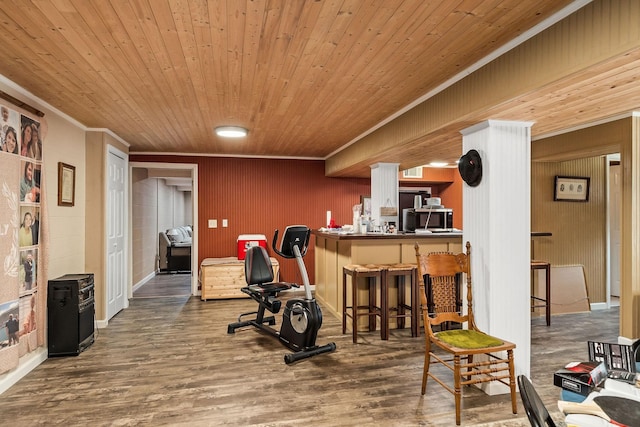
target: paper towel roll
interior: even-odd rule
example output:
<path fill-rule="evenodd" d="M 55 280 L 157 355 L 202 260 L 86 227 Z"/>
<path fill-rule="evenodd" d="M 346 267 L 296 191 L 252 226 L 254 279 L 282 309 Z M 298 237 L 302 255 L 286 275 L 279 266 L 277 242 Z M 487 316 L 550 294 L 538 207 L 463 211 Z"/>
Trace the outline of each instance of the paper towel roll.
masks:
<path fill-rule="evenodd" d="M 415 195 L 414 198 L 414 209 L 418 209 L 422 208 L 422 197 L 419 195 Z"/>

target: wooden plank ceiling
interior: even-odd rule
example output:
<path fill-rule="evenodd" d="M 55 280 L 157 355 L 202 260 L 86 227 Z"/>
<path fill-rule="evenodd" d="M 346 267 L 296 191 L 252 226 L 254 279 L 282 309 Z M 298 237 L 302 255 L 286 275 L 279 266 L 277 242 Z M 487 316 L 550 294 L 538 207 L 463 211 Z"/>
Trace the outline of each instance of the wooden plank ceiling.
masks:
<path fill-rule="evenodd" d="M 398 111 L 571 3 L 567 0 L 468 0 L 464 1 L 388 0 L 246 0 L 209 1 L 203 0 L 4 0 L 0 1 L 0 74 L 89 128 L 108 128 L 131 145 L 130 152 L 189 153 L 224 155 L 325 158 Z M 571 108 L 565 113 L 546 106 L 557 93 L 541 99 L 541 108 L 527 120 L 542 120 L 549 109 L 555 121 L 567 127 L 575 124 L 575 113 L 586 93 L 580 91 L 580 82 L 575 82 L 570 96 Z M 240 125 L 249 129 L 249 136 L 241 140 L 224 140 L 214 136 L 212 128 L 222 125 Z M 415 167 L 415 154 L 408 150 L 394 160 Z"/>

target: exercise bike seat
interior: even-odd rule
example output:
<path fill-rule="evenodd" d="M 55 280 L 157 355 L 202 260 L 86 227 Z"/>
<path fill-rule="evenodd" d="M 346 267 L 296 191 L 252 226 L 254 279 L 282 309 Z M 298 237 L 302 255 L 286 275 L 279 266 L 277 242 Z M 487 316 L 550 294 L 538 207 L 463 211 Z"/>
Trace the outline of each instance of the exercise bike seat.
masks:
<path fill-rule="evenodd" d="M 245 276 L 248 287 L 243 288 L 253 293 L 274 295 L 278 292 L 290 289 L 293 287 L 299 287 L 299 285 L 293 283 L 279 282 L 273 282 L 274 277 L 272 264 L 266 249 L 260 246 L 255 246 L 248 249 L 245 256 Z"/>
<path fill-rule="evenodd" d="M 246 287 L 249 291 L 257 293 L 266 294 L 274 294 L 283 291 L 291 289 L 293 287 L 297 288 L 300 286 L 294 283 L 278 282 L 273 282 L 271 283 L 267 283 L 251 285 Z"/>

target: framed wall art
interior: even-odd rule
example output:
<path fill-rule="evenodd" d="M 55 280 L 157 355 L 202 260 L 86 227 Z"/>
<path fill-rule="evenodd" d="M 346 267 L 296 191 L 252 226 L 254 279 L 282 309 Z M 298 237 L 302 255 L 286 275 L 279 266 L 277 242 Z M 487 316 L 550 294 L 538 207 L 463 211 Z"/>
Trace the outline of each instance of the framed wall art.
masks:
<path fill-rule="evenodd" d="M 360 198 L 360 202 L 362 206 L 362 215 L 366 218 L 372 217 L 371 216 L 372 212 L 371 203 L 371 197 L 368 195 L 361 195 Z"/>
<path fill-rule="evenodd" d="M 58 206 L 74 206 L 75 200 L 75 167 L 58 161 Z"/>
<path fill-rule="evenodd" d="M 590 177 L 585 177 L 555 176 L 554 201 L 564 201 L 587 202 L 589 197 Z"/>

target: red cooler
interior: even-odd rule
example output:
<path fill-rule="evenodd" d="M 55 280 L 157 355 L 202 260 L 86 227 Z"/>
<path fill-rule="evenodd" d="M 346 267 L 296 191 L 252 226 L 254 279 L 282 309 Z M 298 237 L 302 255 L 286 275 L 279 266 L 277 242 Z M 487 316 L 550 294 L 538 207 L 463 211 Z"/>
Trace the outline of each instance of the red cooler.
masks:
<path fill-rule="evenodd" d="M 267 241 L 265 235 L 252 234 L 244 234 L 238 236 L 237 242 L 238 252 L 238 260 L 244 260 L 246 253 L 247 249 L 253 246 L 261 246 L 265 248 L 267 247 Z"/>

